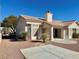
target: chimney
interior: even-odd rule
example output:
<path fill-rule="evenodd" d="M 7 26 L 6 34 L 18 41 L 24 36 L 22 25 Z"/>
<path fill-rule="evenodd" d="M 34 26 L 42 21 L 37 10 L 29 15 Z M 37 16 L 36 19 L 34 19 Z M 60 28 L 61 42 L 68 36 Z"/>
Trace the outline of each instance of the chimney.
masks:
<path fill-rule="evenodd" d="M 53 15 L 50 11 L 47 11 L 46 15 L 45 13 L 45 20 L 48 22 L 52 22 L 52 17 Z"/>

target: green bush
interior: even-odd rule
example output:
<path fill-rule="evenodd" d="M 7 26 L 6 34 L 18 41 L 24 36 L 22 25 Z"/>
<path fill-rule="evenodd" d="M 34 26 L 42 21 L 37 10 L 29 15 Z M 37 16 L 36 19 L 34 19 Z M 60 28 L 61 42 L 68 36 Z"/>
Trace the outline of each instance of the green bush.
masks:
<path fill-rule="evenodd" d="M 79 38 L 79 33 L 73 33 L 73 38 Z"/>
<path fill-rule="evenodd" d="M 79 33 L 77 33 L 77 38 L 79 38 Z"/>
<path fill-rule="evenodd" d="M 20 37 L 24 39 L 25 41 L 27 36 L 28 36 L 28 32 L 21 32 L 20 35 Z"/>
<path fill-rule="evenodd" d="M 77 38 L 77 34 L 75 33 L 73 33 L 73 38 Z"/>
<path fill-rule="evenodd" d="M 46 33 L 43 33 L 41 38 L 42 38 L 44 44 L 47 38 L 48 37 Z"/>

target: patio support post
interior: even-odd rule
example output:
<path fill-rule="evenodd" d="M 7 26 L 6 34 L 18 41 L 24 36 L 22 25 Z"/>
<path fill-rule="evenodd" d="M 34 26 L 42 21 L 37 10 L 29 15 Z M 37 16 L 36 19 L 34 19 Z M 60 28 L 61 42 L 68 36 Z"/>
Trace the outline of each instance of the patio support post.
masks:
<path fill-rule="evenodd" d="M 72 35 L 73 33 L 71 28 L 67 29 L 69 30 L 68 33 L 69 39 L 72 39 Z"/>
<path fill-rule="evenodd" d="M 33 31 L 32 27 L 32 23 L 31 25 L 31 40 L 33 40 L 33 32 L 32 29 Z"/>
<path fill-rule="evenodd" d="M 65 36 L 66 32 L 66 31 L 67 30 L 63 29 L 63 35 L 62 33 L 63 39 L 66 39 L 66 34 Z"/>
<path fill-rule="evenodd" d="M 63 39 L 67 38 L 65 36 L 65 29 L 62 29 L 61 31 L 61 35 L 62 39 Z"/>
<path fill-rule="evenodd" d="M 53 27 L 51 27 L 51 39 L 53 42 Z"/>
<path fill-rule="evenodd" d="M 25 26 L 25 32 L 27 32 L 27 26 Z"/>

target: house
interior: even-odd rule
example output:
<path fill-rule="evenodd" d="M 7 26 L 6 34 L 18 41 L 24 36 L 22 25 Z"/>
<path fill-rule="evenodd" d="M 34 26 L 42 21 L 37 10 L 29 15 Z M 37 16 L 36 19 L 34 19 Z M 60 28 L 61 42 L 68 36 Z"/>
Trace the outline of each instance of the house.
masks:
<path fill-rule="evenodd" d="M 29 35 L 28 35 L 31 40 L 33 40 L 40 39 L 42 34 L 45 33 L 49 34 L 48 35 L 48 38 L 51 40 L 55 40 L 55 38 L 64 39 L 72 39 L 73 37 L 72 36 L 74 31 L 78 30 L 79 28 L 78 23 L 77 25 L 76 21 L 66 21 L 68 22 L 61 21 L 57 21 L 53 19 L 53 14 L 49 11 L 45 14 L 45 18 L 38 18 L 31 16 L 26 16 L 22 15 L 18 17 L 16 31 L 18 36 L 21 32 L 29 32 Z"/>

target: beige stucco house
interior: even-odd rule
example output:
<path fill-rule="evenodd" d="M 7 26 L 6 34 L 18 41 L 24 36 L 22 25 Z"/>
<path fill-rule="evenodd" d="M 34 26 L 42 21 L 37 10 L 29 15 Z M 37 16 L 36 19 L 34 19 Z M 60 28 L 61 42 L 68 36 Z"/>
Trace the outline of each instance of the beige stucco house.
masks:
<path fill-rule="evenodd" d="M 42 18 L 38 18 L 31 16 L 26 16 L 22 15 L 18 17 L 17 25 L 16 29 L 17 35 L 22 32 L 29 32 L 29 38 L 32 40 L 36 40 L 41 38 L 41 36 L 44 32 L 48 34 L 48 38 L 51 40 L 55 40 L 55 38 L 64 39 L 72 39 L 72 37 L 74 30 L 78 30 L 79 28 L 79 27 L 76 22 L 77 21 L 71 21 L 65 22 L 61 21 L 57 21 L 53 19 L 53 14 L 49 11 L 45 14 L 45 18 L 40 19 Z"/>

